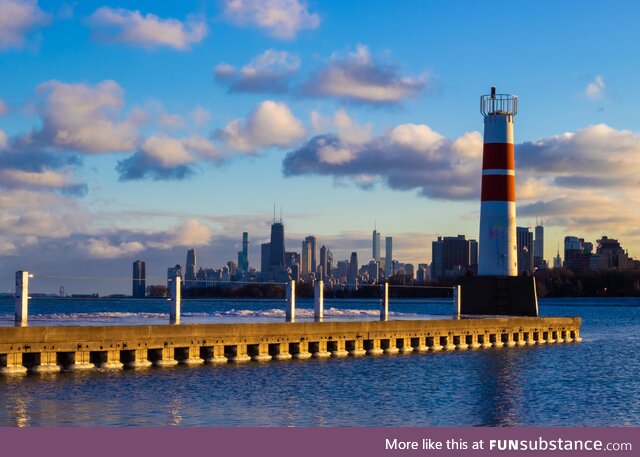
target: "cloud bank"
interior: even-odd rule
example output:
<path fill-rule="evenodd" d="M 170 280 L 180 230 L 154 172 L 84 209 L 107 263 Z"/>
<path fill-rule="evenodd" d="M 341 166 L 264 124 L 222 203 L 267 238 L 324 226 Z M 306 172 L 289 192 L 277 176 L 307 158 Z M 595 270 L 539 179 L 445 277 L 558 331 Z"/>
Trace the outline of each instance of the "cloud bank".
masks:
<path fill-rule="evenodd" d="M 223 15 L 230 23 L 240 26 L 252 26 L 262 29 L 269 35 L 276 38 L 289 40 L 295 38 L 300 31 L 306 29 L 316 29 L 320 24 L 320 18 L 318 14 L 309 12 L 307 4 L 299 0 L 224 0 L 223 9 Z"/>
<path fill-rule="evenodd" d="M 194 15 L 188 16 L 186 20 L 182 21 L 172 18 L 162 18 L 150 13 L 144 15 L 137 11 L 103 6 L 97 9 L 89 18 L 87 22 L 96 38 L 103 41 L 124 43 L 134 46 L 150 49 L 163 47 L 181 51 L 189 50 L 192 45 L 201 41 L 207 36 L 207 25 L 204 19 Z"/>
<path fill-rule="evenodd" d="M 50 21 L 50 16 L 43 11 L 38 5 L 38 0 L 2 0 L 0 3 L 0 50 L 14 49 L 23 47 L 26 41 L 26 36 L 36 28 L 47 25 Z"/>
<path fill-rule="evenodd" d="M 427 86 L 428 81 L 425 75 L 415 77 L 401 75 L 398 66 L 391 63 L 375 61 L 371 56 L 367 47 L 359 44 L 356 51 L 345 56 L 335 56 L 322 68 L 315 72 L 303 86 L 303 93 L 314 96 L 330 96 L 349 101 L 374 104 L 394 104 L 406 99 L 418 96 Z"/>
<path fill-rule="evenodd" d="M 217 65 L 214 71 L 216 81 L 228 86 L 230 92 L 265 93 L 286 93 L 289 89 L 290 78 L 298 69 L 300 65 L 299 57 L 284 51 L 279 51 L 268 49 L 240 69 L 224 63 Z"/>

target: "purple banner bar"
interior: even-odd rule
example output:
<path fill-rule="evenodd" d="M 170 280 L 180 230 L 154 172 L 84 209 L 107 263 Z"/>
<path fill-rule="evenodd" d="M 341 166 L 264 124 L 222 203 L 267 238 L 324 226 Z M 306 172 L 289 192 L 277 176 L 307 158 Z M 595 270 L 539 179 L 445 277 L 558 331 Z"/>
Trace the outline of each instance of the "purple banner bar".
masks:
<path fill-rule="evenodd" d="M 32 456 L 52 455 L 105 457 L 132 456 L 170 457 L 211 456 L 235 457 L 239 456 L 320 457 L 361 456 L 365 457 L 421 455 L 472 456 L 499 455 L 592 456 L 607 455 L 640 456 L 640 434 L 637 427 L 623 428 L 169 428 L 113 428 L 107 429 L 85 428 L 0 428 L 1 455 Z"/>

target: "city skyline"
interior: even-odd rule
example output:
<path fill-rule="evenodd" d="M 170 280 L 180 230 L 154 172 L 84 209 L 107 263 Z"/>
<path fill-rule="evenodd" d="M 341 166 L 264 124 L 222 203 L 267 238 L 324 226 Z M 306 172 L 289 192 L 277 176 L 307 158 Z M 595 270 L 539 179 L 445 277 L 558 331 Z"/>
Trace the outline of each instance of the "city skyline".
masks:
<path fill-rule="evenodd" d="M 286 245 L 292 248 L 312 232 L 341 261 L 355 251 L 363 264 L 370 260 L 372 227 L 393 239 L 395 257 L 417 265 L 431 259 L 431 244 L 439 236 L 463 235 L 478 240 L 482 116 L 478 111 L 478 99 L 492 84 L 519 97 L 521 107 L 515 140 L 518 227 L 535 226 L 536 217 L 545 219 L 545 259 L 551 261 L 566 234 L 594 240 L 606 234 L 623 241 L 631 256 L 640 257 L 640 201 L 634 186 L 640 163 L 640 125 L 635 114 L 640 98 L 633 86 L 640 72 L 632 62 L 639 45 L 625 35 L 640 6 L 624 1 L 603 20 L 599 3 L 578 10 L 566 4 L 542 3 L 533 12 L 522 5 L 505 5 L 503 12 L 513 19 L 504 31 L 515 38 L 504 47 L 505 61 L 495 62 L 485 52 L 492 37 L 476 34 L 476 23 L 493 20 L 491 10 L 473 2 L 446 3 L 408 2 L 402 9 L 380 1 L 363 7 L 358 2 L 264 1 L 263 6 L 281 14 L 279 24 L 260 22 L 250 4 L 241 2 L 148 4 L 141 2 L 87 1 L 72 6 L 61 0 L 7 0 L 0 5 L 0 14 L 21 13 L 0 36 L 0 63 L 13 71 L 0 73 L 0 280 L 10 288 L 15 270 L 76 275 L 122 276 L 134 259 L 145 259 L 149 276 L 163 276 L 165 267 L 184 262 L 184 250 L 197 248 L 199 264 L 222 265 L 242 251 L 241 232 L 250 233 L 249 259 L 260 259 L 260 244 L 269 242 L 270 210 L 275 200 L 287 222 Z M 589 32 L 595 23 L 602 32 L 598 37 Z"/>

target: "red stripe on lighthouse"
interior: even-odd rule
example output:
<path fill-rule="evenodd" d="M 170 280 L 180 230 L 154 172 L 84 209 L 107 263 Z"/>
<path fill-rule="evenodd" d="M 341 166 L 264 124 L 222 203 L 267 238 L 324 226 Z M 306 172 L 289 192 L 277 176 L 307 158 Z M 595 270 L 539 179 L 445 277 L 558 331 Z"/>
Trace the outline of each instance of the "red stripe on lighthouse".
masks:
<path fill-rule="evenodd" d="M 515 169 L 514 156 L 514 145 L 511 143 L 485 143 L 483 149 L 483 170 L 494 169 L 504 169 L 513 170 Z"/>
<path fill-rule="evenodd" d="M 515 176 L 511 175 L 483 175 L 482 180 L 481 202 L 490 201 L 504 201 L 515 202 Z"/>

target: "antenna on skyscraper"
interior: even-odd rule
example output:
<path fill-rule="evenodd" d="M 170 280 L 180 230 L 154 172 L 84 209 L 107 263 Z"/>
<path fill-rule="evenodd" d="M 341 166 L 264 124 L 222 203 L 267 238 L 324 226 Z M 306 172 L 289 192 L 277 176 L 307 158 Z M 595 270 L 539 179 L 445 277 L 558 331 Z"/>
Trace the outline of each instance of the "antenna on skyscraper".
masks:
<path fill-rule="evenodd" d="M 273 223 L 277 222 L 276 221 L 276 205 L 274 201 L 273 210 Z"/>
<path fill-rule="evenodd" d="M 280 213 L 280 222 L 282 225 L 283 221 L 282 212 L 282 208 L 281 206 Z"/>

